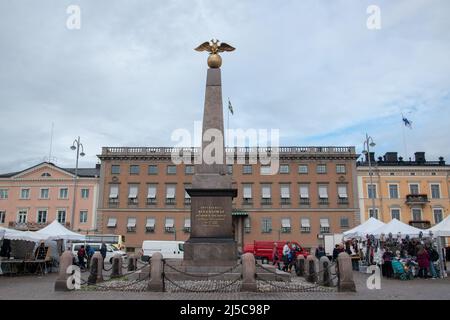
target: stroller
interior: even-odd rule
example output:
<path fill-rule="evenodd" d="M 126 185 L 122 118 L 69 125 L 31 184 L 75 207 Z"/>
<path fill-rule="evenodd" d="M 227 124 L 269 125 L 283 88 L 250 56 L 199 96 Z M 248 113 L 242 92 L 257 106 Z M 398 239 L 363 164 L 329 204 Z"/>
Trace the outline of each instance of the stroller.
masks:
<path fill-rule="evenodd" d="M 405 267 L 401 262 L 395 259 L 393 260 L 392 261 L 392 266 L 394 274 L 394 278 L 402 280 L 410 280 L 414 279 L 414 276 L 412 272 L 409 267 Z"/>

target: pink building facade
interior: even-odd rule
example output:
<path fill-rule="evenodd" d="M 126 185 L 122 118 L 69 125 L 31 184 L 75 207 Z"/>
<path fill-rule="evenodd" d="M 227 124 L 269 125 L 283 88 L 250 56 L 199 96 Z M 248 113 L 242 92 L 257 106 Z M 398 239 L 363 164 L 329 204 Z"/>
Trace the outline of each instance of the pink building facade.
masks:
<path fill-rule="evenodd" d="M 75 169 L 69 169 L 61 168 L 51 163 L 45 162 L 22 171 L 0 175 L 0 226 L 22 230 L 38 230 L 56 220 L 68 228 L 81 233 L 88 233 L 96 230 L 99 175 L 100 168 L 78 168 L 78 174 L 73 229 L 71 223 L 73 210 Z"/>

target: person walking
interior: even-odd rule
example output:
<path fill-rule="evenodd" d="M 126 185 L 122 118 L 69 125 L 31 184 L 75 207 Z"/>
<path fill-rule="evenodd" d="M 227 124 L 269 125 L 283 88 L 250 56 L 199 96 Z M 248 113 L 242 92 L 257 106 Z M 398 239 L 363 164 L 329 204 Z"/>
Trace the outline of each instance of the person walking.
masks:
<path fill-rule="evenodd" d="M 284 246 L 283 249 L 283 257 L 282 255 L 283 263 L 283 271 L 287 271 L 288 270 L 289 262 L 289 254 L 291 250 L 289 244 L 290 246 L 290 242 L 288 241 L 287 241 Z"/>
<path fill-rule="evenodd" d="M 77 253 L 78 260 L 79 266 L 81 269 L 85 269 L 86 268 L 84 258 L 85 260 L 86 255 L 86 251 L 84 245 L 81 245 L 81 246 Z"/>
<path fill-rule="evenodd" d="M 428 275 L 428 271 L 430 263 L 429 255 L 425 248 L 421 245 L 417 245 L 417 260 L 419 267 L 419 277 L 427 279 Z"/>
<path fill-rule="evenodd" d="M 272 263 L 273 265 L 277 265 L 278 269 L 281 270 L 280 261 L 279 255 L 277 247 L 277 243 L 275 241 L 272 253 Z"/>
<path fill-rule="evenodd" d="M 429 254 L 430 264 L 429 268 L 431 273 L 432 279 L 434 279 L 438 278 L 437 272 L 435 267 L 433 263 L 439 260 L 439 255 L 437 251 L 438 250 L 435 250 L 431 244 L 430 244 L 426 246 L 426 248 Z"/>
<path fill-rule="evenodd" d="M 382 274 L 388 278 L 392 278 L 393 274 L 392 261 L 392 253 L 386 246 L 382 257 L 383 261 L 382 270 Z"/>
<path fill-rule="evenodd" d="M 318 260 L 320 260 L 321 257 L 326 256 L 325 250 L 322 245 L 319 245 L 317 249 L 316 247 L 315 255 Z"/>
<path fill-rule="evenodd" d="M 339 253 L 341 253 L 340 247 L 339 244 L 336 244 L 334 249 L 333 250 L 332 257 L 333 261 L 336 261 L 338 257 Z"/>
<path fill-rule="evenodd" d="M 105 243 L 103 242 L 100 249 L 100 254 L 102 255 L 103 261 L 106 258 L 107 248 Z"/>
<path fill-rule="evenodd" d="M 94 256 L 95 251 L 90 245 L 87 245 L 86 248 L 87 265 L 88 270 L 90 268 L 90 264 L 93 254 Z"/>

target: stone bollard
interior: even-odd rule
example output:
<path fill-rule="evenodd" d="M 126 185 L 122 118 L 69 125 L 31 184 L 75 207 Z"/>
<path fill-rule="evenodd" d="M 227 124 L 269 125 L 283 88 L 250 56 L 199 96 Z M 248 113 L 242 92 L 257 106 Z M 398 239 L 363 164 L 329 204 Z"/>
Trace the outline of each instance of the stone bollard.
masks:
<path fill-rule="evenodd" d="M 164 290 L 164 281 L 162 273 L 163 273 L 163 257 L 161 253 L 157 252 L 152 255 L 151 261 L 150 276 L 150 278 L 149 283 L 147 289 L 148 291 L 163 292 Z"/>
<path fill-rule="evenodd" d="M 318 277 L 319 275 L 319 283 L 324 286 L 332 286 L 331 275 L 330 266 L 330 262 L 327 256 L 322 256 L 319 261 L 319 272 Z"/>
<path fill-rule="evenodd" d="M 118 278 L 122 276 L 122 256 L 119 254 L 115 254 L 113 258 L 113 260 L 111 278 Z"/>
<path fill-rule="evenodd" d="M 67 280 L 70 275 L 71 274 L 67 274 L 67 268 L 73 264 L 74 255 L 71 251 L 67 250 L 61 255 L 60 259 L 59 270 L 59 274 L 57 280 L 56 278 L 55 287 L 55 291 L 69 291 L 69 289 L 67 285 Z"/>
<path fill-rule="evenodd" d="M 356 292 L 356 287 L 353 278 L 353 272 L 351 258 L 346 252 L 343 252 L 338 255 L 337 261 L 338 271 L 337 269 L 339 279 L 338 284 L 338 290 L 341 292 Z"/>
<path fill-rule="evenodd" d="M 257 290 L 256 277 L 256 262 L 253 254 L 251 253 L 246 253 L 242 255 L 242 277 L 243 281 L 242 283 L 241 290 L 239 291 L 252 292 L 256 292 Z"/>
<path fill-rule="evenodd" d="M 104 264 L 103 258 L 100 252 L 95 252 L 91 259 L 90 274 L 88 278 L 88 284 L 93 284 L 98 283 L 103 281 L 103 275 L 102 277 L 103 267 L 103 262 Z"/>
<path fill-rule="evenodd" d="M 130 254 L 128 258 L 128 269 L 127 269 L 129 272 L 134 271 L 136 271 L 137 267 L 137 258 L 135 254 Z"/>
<path fill-rule="evenodd" d="M 317 262 L 317 258 L 316 257 L 312 255 L 308 255 L 306 259 L 306 270 L 305 274 L 306 278 L 307 281 L 313 283 L 317 282 L 317 270 L 316 266 Z"/>
<path fill-rule="evenodd" d="M 299 255 L 298 257 L 297 255 L 296 263 L 295 268 L 296 266 L 296 274 L 297 276 L 301 276 L 303 277 L 305 273 L 305 258 L 303 255 Z"/>

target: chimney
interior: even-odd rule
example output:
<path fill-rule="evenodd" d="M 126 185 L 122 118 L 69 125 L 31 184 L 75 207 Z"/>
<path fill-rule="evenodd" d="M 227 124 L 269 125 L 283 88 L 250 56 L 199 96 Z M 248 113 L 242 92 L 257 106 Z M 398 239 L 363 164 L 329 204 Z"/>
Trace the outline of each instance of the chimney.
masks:
<path fill-rule="evenodd" d="M 398 161 L 397 156 L 397 152 L 386 152 L 385 157 L 385 161 L 387 162 L 391 162 L 393 163 Z"/>
<path fill-rule="evenodd" d="M 426 161 L 425 156 L 425 152 L 415 152 L 415 162 L 419 164 L 424 164 Z"/>
<path fill-rule="evenodd" d="M 374 163 L 375 161 L 375 154 L 374 152 L 370 152 L 369 154 L 371 163 Z M 369 155 L 365 154 L 365 162 L 368 162 L 369 160 L 368 156 Z"/>
<path fill-rule="evenodd" d="M 100 163 L 97 163 L 95 167 L 96 169 L 100 169 L 101 165 Z"/>
<path fill-rule="evenodd" d="M 444 166 L 445 165 L 445 161 L 443 157 L 441 157 L 443 156 L 439 157 L 439 165 Z"/>

